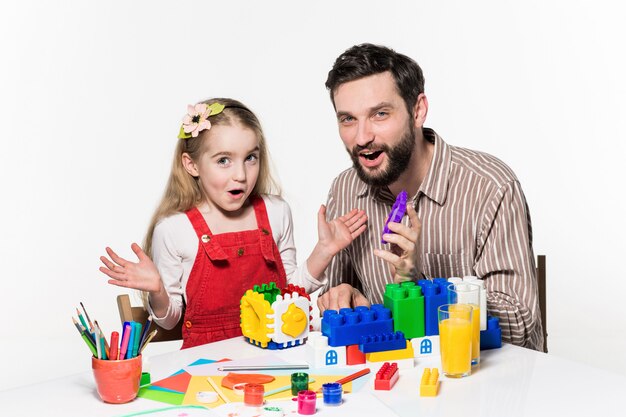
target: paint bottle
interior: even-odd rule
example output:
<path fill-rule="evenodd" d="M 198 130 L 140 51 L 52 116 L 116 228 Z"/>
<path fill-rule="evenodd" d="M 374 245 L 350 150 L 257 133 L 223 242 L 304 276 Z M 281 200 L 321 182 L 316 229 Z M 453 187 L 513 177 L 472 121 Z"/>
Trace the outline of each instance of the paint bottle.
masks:
<path fill-rule="evenodd" d="M 323 384 L 322 388 L 323 396 L 323 401 L 324 405 L 331 406 L 336 406 L 341 405 L 342 401 L 342 385 L 339 383 L 333 382 L 335 383 L 327 383 Z"/>
<path fill-rule="evenodd" d="M 301 372 L 291 373 L 291 392 L 293 396 L 297 396 L 299 392 L 304 390 L 308 390 L 309 386 L 309 377 L 307 373 Z"/>
<path fill-rule="evenodd" d="M 298 413 L 302 415 L 311 415 L 315 414 L 316 406 L 316 392 L 309 390 L 303 390 L 298 393 Z"/>
<path fill-rule="evenodd" d="M 244 387 L 244 404 L 248 406 L 261 406 L 264 402 L 263 398 L 264 394 L 264 386 L 260 384 L 246 384 Z"/>

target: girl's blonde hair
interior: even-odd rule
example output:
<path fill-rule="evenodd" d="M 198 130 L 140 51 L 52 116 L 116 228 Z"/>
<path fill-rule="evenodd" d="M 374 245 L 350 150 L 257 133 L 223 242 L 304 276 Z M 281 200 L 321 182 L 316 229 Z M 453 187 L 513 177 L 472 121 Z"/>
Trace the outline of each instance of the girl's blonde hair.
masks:
<path fill-rule="evenodd" d="M 153 215 L 148 228 L 143 244 L 144 251 L 152 258 L 152 240 L 155 228 L 158 222 L 164 218 L 180 212 L 185 212 L 199 204 L 203 198 L 198 178 L 195 178 L 186 171 L 182 163 L 182 153 L 187 153 L 193 161 L 197 163 L 205 150 L 204 142 L 210 139 L 210 129 L 201 132 L 198 136 L 185 139 L 179 139 L 175 151 L 171 171 L 164 194 Z M 269 154 L 261 125 L 255 114 L 239 101 L 228 98 L 213 98 L 201 102 L 208 105 L 219 103 L 225 106 L 224 111 L 208 118 L 212 126 L 225 125 L 231 126 L 236 123 L 252 130 L 257 136 L 259 143 L 259 175 L 251 195 L 270 194 L 280 195 L 281 191 L 271 172 Z M 143 304 L 147 304 L 147 293 L 142 293 Z"/>

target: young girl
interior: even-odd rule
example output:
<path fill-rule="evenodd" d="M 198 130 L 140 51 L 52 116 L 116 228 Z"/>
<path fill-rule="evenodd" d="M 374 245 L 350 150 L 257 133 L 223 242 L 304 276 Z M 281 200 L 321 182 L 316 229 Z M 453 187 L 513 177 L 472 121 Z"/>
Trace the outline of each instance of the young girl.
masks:
<path fill-rule="evenodd" d="M 184 313 L 183 348 L 216 341 L 241 335 L 240 324 L 240 297 L 255 284 L 275 282 L 279 288 L 291 283 L 304 287 L 308 293 L 324 285 L 324 271 L 334 255 L 347 246 L 366 229 L 366 214 L 361 210 L 354 210 L 330 222 L 326 222 L 324 205 L 318 212 L 318 241 L 306 263 L 297 268 L 291 213 L 288 204 L 278 195 L 279 191 L 270 173 L 266 143 L 259 120 L 245 105 L 233 99 L 215 98 L 189 107 L 183 120 L 169 180 L 163 197 L 151 221 L 144 243 L 145 254 L 137 244 L 130 246 L 140 261 L 136 263 L 119 257 L 112 249 L 105 248 L 110 258 L 100 257 L 105 266 L 99 269 L 108 276 L 110 284 L 141 290 L 147 294 L 146 306 L 157 324 L 166 329 L 176 326 Z"/>

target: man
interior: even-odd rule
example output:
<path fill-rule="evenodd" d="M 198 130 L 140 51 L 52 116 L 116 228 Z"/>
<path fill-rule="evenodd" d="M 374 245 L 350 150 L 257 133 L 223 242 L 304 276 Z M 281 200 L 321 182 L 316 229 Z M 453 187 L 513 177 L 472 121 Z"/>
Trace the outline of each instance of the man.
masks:
<path fill-rule="evenodd" d="M 318 302 L 321 311 L 382 302 L 386 283 L 427 278 L 475 275 L 484 280 L 489 314 L 499 318 L 504 341 L 539 350 L 543 345 L 529 211 L 519 182 L 512 171 L 502 162 L 490 155 L 448 145 L 431 129 L 424 127 L 428 107 L 422 71 L 415 61 L 386 47 L 364 44 L 350 48 L 337 58 L 326 82 L 337 116 L 340 136 L 353 162 L 353 167 L 341 173 L 334 181 L 329 192 L 327 215 L 330 219 L 354 207 L 363 208 L 368 216 L 368 230 L 334 258 L 326 272 L 329 282 Z M 390 245 L 381 244 L 382 229 L 396 197 L 403 189 L 408 193 L 407 215 L 401 223 L 390 223 L 389 228 L 393 233 L 382 236 Z"/>

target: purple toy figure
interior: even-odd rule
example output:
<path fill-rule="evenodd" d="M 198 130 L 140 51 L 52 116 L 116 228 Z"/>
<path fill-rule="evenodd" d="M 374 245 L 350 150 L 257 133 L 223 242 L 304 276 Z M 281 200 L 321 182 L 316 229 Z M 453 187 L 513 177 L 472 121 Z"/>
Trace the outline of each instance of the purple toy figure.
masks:
<path fill-rule="evenodd" d="M 401 221 L 406 212 L 407 199 L 408 197 L 407 192 L 403 190 L 397 195 L 395 202 L 389 215 L 385 223 L 382 233 L 383 235 L 387 233 L 394 233 L 389 230 L 388 225 L 389 221 L 397 223 Z M 387 242 L 383 239 L 381 234 L 381 243 L 386 244 Z"/>

